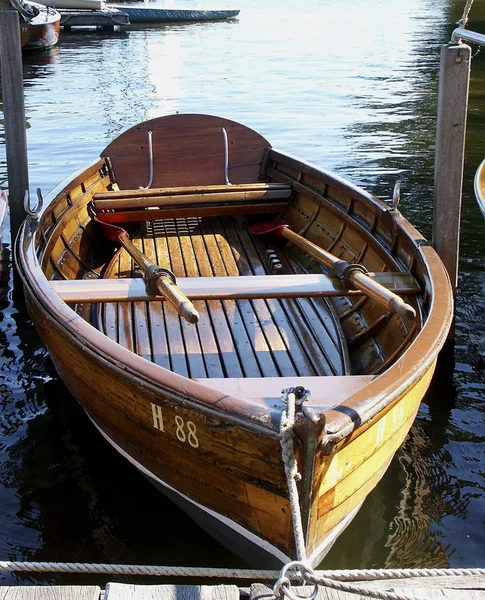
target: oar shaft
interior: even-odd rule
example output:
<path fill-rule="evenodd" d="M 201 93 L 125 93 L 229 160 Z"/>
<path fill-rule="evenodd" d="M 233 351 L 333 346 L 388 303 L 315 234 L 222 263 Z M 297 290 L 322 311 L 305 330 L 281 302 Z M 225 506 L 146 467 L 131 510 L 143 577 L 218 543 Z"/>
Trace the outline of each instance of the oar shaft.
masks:
<path fill-rule="evenodd" d="M 356 270 L 349 272 L 347 279 L 351 285 L 362 290 L 367 295 L 390 310 L 408 319 L 413 319 L 417 316 L 413 307 L 406 303 L 398 296 L 369 277 L 364 273 Z M 280 235 L 287 239 L 304 250 L 318 261 L 329 268 L 333 268 L 340 259 L 312 242 L 304 238 L 287 227 L 280 229 Z"/>
<path fill-rule="evenodd" d="M 178 314 L 191 324 L 197 323 L 199 319 L 199 314 L 192 303 L 182 291 L 167 277 L 161 275 L 156 280 L 155 285 L 158 293 L 174 306 Z M 138 250 L 130 240 L 126 233 L 119 233 L 118 238 L 119 242 L 126 250 L 142 270 L 143 274 L 147 268 L 153 265 L 144 254 Z"/>
<path fill-rule="evenodd" d="M 141 269 L 143 273 L 152 264 L 144 254 L 136 248 L 136 247 L 130 240 L 128 236 L 124 233 L 120 233 L 118 236 L 118 240 L 123 247 L 130 255 L 136 263 Z"/>

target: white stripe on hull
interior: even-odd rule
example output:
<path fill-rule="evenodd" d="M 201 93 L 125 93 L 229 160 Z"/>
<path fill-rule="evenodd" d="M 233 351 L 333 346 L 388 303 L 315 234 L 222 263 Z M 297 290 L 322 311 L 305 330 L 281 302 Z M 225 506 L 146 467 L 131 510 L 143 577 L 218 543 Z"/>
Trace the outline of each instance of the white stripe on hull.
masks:
<path fill-rule="evenodd" d="M 101 434 L 117 451 L 120 454 L 139 470 L 142 474 L 180 498 L 189 503 L 194 507 L 218 521 L 235 533 L 243 537 L 258 548 L 263 550 L 271 556 L 280 561 L 283 565 L 293 560 L 267 541 L 261 538 L 227 517 L 216 512 L 204 506 L 180 492 L 162 480 L 137 461 L 113 441 L 88 414 L 91 421 Z M 314 551 L 308 558 L 308 561 L 313 567 L 318 566 L 329 551 L 339 536 L 350 523 L 360 509 L 363 503 L 363 500 L 351 513 L 336 526 L 320 545 Z"/>
<path fill-rule="evenodd" d="M 137 461 L 113 441 L 88 414 L 90 419 L 98 430 L 109 443 L 125 458 L 139 470 L 142 474 L 146 476 L 192 505 L 220 522 L 238 535 L 242 536 L 257 547 L 263 550 L 280 561 L 284 565 L 292 559 L 270 543 L 244 528 L 240 525 L 232 520 L 204 506 L 180 492 L 162 480 Z"/>

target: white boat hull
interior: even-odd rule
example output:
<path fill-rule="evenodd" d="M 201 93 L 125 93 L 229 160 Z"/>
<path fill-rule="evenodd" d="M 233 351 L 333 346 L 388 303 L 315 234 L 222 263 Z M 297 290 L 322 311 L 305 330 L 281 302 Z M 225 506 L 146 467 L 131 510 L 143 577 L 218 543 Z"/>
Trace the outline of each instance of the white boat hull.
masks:
<path fill-rule="evenodd" d="M 90 10 L 100 10 L 103 8 L 104 2 L 103 0 L 41 0 L 41 4 L 59 9 L 68 9 L 75 10 L 79 9 Z"/>
<path fill-rule="evenodd" d="M 182 22 L 213 21 L 224 20 L 237 17 L 240 11 L 238 10 L 216 10 L 194 9 L 180 9 L 159 7 L 154 4 L 136 6 L 138 5 L 110 4 L 106 8 L 119 10 L 129 15 L 130 23 L 165 23 Z"/>

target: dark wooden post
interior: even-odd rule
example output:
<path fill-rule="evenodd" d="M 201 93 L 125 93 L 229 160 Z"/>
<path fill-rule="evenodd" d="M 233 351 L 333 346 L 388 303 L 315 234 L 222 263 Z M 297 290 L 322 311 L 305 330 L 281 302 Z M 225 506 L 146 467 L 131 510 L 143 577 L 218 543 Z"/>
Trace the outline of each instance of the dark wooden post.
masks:
<path fill-rule="evenodd" d="M 20 36 L 19 13 L 13 10 L 0 10 L 0 63 L 2 86 L 6 147 L 9 205 L 12 240 L 13 241 L 25 216 L 23 205 L 25 191 L 29 189 L 27 151 L 25 120 L 22 62 Z"/>
<path fill-rule="evenodd" d="M 457 291 L 461 208 L 464 162 L 465 141 L 471 56 L 471 48 L 465 44 L 459 43 L 443 46 L 441 54 L 435 162 L 434 193 L 433 245 L 446 267 L 454 290 Z M 448 339 L 454 340 L 454 327 Z"/>

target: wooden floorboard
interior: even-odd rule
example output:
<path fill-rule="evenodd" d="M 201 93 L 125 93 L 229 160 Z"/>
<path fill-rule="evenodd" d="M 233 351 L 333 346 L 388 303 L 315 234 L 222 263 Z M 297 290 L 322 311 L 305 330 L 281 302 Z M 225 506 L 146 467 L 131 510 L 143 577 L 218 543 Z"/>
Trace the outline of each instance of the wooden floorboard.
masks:
<path fill-rule="evenodd" d="M 193 378 L 292 377 L 344 374 L 346 369 L 341 353 L 338 326 L 325 300 L 320 298 L 229 300 L 196 300 L 195 306 L 202 318 L 196 326 L 186 324 L 167 302 L 123 302 L 107 304 L 99 310 L 103 332 L 123 346 L 145 358 L 185 376 Z M 154 263 L 170 268 L 177 277 L 256 275 L 269 274 L 268 247 L 263 237 L 253 235 L 235 219 L 214 217 L 209 219 L 181 219 L 147 224 L 140 236 L 134 236 L 133 242 Z M 137 270 L 128 254 L 123 250 L 106 275 L 111 278 L 136 276 Z"/>

